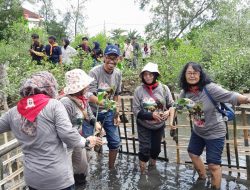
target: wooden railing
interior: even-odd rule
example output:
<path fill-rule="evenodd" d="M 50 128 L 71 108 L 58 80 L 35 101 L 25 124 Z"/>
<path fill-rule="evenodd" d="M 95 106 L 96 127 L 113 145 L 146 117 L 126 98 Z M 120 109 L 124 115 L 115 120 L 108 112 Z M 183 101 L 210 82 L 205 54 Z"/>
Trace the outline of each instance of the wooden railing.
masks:
<path fill-rule="evenodd" d="M 250 106 L 241 106 L 236 108 L 237 119 L 238 120 L 228 124 L 228 136 L 222 159 L 223 161 L 223 172 L 235 173 L 240 176 L 250 179 L 250 162 L 249 131 L 250 127 L 249 124 Z M 4 132 L 4 139 L 5 143 L 0 148 L 0 169 L 1 173 L 0 186 L 2 190 L 22 189 L 25 185 L 23 178 L 22 153 L 19 144 L 16 139 L 8 141 L 7 134 Z M 168 126 L 166 129 L 164 138 L 162 140 L 162 150 L 159 159 L 180 164 L 189 164 L 190 160 L 186 151 L 189 140 L 190 132 L 190 126 L 188 117 L 184 122 L 179 119 L 184 115 L 178 115 L 177 117 L 176 124 L 178 128 L 176 141 L 175 142 L 171 136 L 170 138 Z M 127 122 L 122 122 L 119 128 L 119 130 L 122 141 L 120 152 L 126 154 L 137 155 L 139 150 L 138 145 L 138 138 L 135 120 L 132 110 L 132 96 L 124 96 L 122 98 L 120 111 L 124 120 L 127 119 Z"/>
<path fill-rule="evenodd" d="M 250 115 L 250 106 L 244 106 L 236 107 L 237 121 L 231 122 L 228 125 L 228 135 L 225 142 L 225 146 L 222 158 L 223 162 L 222 164 L 223 168 L 223 171 L 227 171 L 230 173 L 235 172 L 239 176 L 245 176 L 250 180 L 250 160 L 249 133 L 250 126 L 248 121 L 247 123 L 247 119 Z M 178 129 L 176 135 L 175 141 L 169 136 L 170 132 L 168 126 L 166 127 L 164 139 L 163 137 L 162 141 L 162 151 L 159 157 L 159 159 L 180 164 L 187 164 L 192 163 L 187 153 L 187 148 L 191 131 L 190 122 L 187 112 L 180 115 L 178 113 L 176 120 L 176 124 Z M 135 120 L 132 110 L 132 96 L 124 96 L 121 100 L 121 108 L 122 119 L 126 118 L 128 121 L 120 125 L 120 134 L 122 141 L 120 151 L 122 153 L 128 154 L 137 155 L 139 150 L 138 143 L 138 138 Z M 179 119 L 182 118 L 182 121 Z"/>
<path fill-rule="evenodd" d="M 1 176 L 0 182 L 0 186 L 2 190 L 14 190 L 18 189 L 22 190 L 25 185 L 24 182 L 23 178 L 23 174 L 22 157 L 23 155 L 20 149 L 20 145 L 19 142 L 15 139 L 8 141 L 7 134 L 8 133 L 4 133 L 4 138 L 5 142 L 6 143 L 1 146 L 0 147 L 0 173 L 1 171 L 0 178 Z"/>

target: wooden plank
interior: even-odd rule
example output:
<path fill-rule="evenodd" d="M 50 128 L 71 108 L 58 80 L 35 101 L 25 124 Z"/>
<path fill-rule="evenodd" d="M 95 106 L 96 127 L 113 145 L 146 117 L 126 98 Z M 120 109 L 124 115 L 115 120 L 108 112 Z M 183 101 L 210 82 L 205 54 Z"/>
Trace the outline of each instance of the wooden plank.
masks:
<path fill-rule="evenodd" d="M 25 187 L 25 185 L 26 185 L 24 180 L 19 180 L 19 182 L 17 182 L 12 186 L 7 189 L 13 190 L 17 190 L 16 189 Z"/>
<path fill-rule="evenodd" d="M 7 183 L 7 182 L 11 180 L 23 172 L 23 167 L 20 168 L 6 177 L 4 179 L 0 181 L 0 186 L 2 186 L 2 185 Z"/>
<path fill-rule="evenodd" d="M 23 156 L 23 152 L 22 154 L 21 152 L 17 154 L 4 161 L 3 160 L 3 165 L 5 165 Z"/>

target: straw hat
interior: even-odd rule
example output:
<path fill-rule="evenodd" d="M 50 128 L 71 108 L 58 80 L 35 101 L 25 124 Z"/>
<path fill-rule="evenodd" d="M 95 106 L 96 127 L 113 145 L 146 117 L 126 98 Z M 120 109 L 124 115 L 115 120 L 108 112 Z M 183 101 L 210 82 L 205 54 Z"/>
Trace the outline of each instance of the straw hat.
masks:
<path fill-rule="evenodd" d="M 65 86 L 64 91 L 65 95 L 72 94 L 76 93 L 82 90 L 87 87 L 90 83 L 94 81 L 94 78 L 91 77 L 86 74 L 83 70 L 79 69 L 73 69 L 73 70 L 66 72 L 65 76 L 66 84 L 66 88 Z"/>
<path fill-rule="evenodd" d="M 143 68 L 140 74 L 140 76 L 141 76 L 143 72 L 147 71 L 153 73 L 158 73 L 160 76 L 160 73 L 158 69 L 158 65 L 154 63 L 150 62 L 146 64 Z"/>

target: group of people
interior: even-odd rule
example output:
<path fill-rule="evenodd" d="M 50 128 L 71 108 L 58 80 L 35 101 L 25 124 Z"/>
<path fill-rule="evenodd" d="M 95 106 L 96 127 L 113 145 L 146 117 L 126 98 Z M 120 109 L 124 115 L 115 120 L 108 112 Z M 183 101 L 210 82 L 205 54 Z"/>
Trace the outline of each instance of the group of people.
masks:
<path fill-rule="evenodd" d="M 30 47 L 30 52 L 32 59 L 32 61 L 36 61 L 40 65 L 42 60 L 46 57 L 46 59 L 54 64 L 70 64 L 73 62 L 72 59 L 74 56 L 79 55 L 80 61 L 80 67 L 81 69 L 84 59 L 84 54 L 90 54 L 93 59 L 92 67 L 101 64 L 103 61 L 103 51 L 100 46 L 100 43 L 96 41 L 93 44 L 93 48 L 90 47 L 88 37 L 82 37 L 82 43 L 78 45 L 74 48 L 70 45 L 69 39 L 65 38 L 62 39 L 62 46 L 59 46 L 56 41 L 56 37 L 52 36 L 48 37 L 48 45 L 44 46 L 39 40 L 39 34 L 32 34 L 31 38 L 33 42 Z M 122 56 L 121 54 L 119 59 L 124 59 L 129 67 L 136 68 L 138 63 L 138 58 L 141 53 L 143 62 L 144 61 L 151 56 L 151 49 L 147 43 L 145 42 L 142 48 L 140 46 L 135 37 L 131 39 L 133 40 L 127 39 L 125 41 L 124 48 Z M 120 44 L 115 44 L 119 48 L 120 50 Z"/>
<path fill-rule="evenodd" d="M 88 54 L 92 54 L 91 55 L 93 59 L 93 66 L 94 66 L 101 63 L 101 60 L 103 56 L 103 52 L 98 42 L 93 42 L 94 46 L 92 50 L 89 45 L 88 39 L 87 37 L 83 37 L 82 39 L 82 43 L 78 45 L 78 46 L 74 48 L 71 46 L 70 47 L 70 43 L 69 39 L 65 38 L 62 39 L 62 46 L 59 46 L 57 42 L 56 41 L 56 37 L 54 36 L 49 36 L 48 39 L 49 44 L 45 46 L 40 42 L 38 34 L 32 34 L 31 39 L 32 37 L 32 43 L 29 50 L 32 58 L 32 61 L 36 61 L 38 65 L 40 65 L 42 60 L 46 59 L 52 63 L 55 64 L 70 64 L 73 62 L 72 59 L 74 56 L 78 55 L 78 51 L 76 50 L 81 50 L 79 54 L 80 60 L 80 65 L 81 67 L 83 61 L 84 53 Z"/>
<path fill-rule="evenodd" d="M 120 70 L 116 66 L 120 58 L 120 49 L 115 45 L 108 45 L 104 52 L 103 63 L 91 69 L 88 75 L 82 69 L 74 69 L 65 73 L 65 88 L 59 97 L 57 91 L 57 83 L 52 74 L 46 71 L 35 73 L 22 82 L 20 89 L 21 98 L 17 105 L 4 114 L 0 119 L 0 134 L 11 130 L 21 145 L 24 156 L 24 180 L 31 190 L 73 190 L 76 184 L 85 184 L 88 172 L 89 150 L 93 147 L 103 145 L 102 136 L 106 135 L 109 157 L 109 169 L 114 169 L 116 159 L 121 140 L 119 134 L 118 129 L 120 122 L 119 111 L 122 75 Z M 199 181 L 207 178 L 204 164 L 200 156 L 206 146 L 206 162 L 212 175 L 211 182 L 213 188 L 219 189 L 221 181 L 221 158 L 226 132 L 226 126 L 222 116 L 217 110 L 204 91 L 205 87 L 211 93 L 215 101 L 229 103 L 236 105 L 250 103 L 250 98 L 237 93 L 225 90 L 211 80 L 198 63 L 190 62 L 183 67 L 180 77 L 181 98 L 188 98 L 194 102 L 203 104 L 202 122 L 196 122 L 200 117 L 193 117 L 194 123 L 188 148 L 189 155 L 199 175 Z M 161 142 L 168 119 L 170 129 L 175 129 L 173 122 L 176 113 L 172 96 L 168 86 L 159 82 L 160 73 L 157 64 L 149 62 L 144 67 L 140 73 L 141 84 L 135 89 L 133 103 L 133 110 L 136 120 L 139 143 L 139 166 L 142 174 L 147 173 L 147 162 L 150 167 L 155 167 L 157 158 L 161 151 Z M 98 92 L 107 92 L 107 98 L 116 102 L 116 111 L 105 109 L 106 99 L 99 100 Z M 47 51 L 53 51 L 53 47 L 59 47 L 51 45 L 47 47 Z M 95 137 L 95 131 L 102 135 Z"/>

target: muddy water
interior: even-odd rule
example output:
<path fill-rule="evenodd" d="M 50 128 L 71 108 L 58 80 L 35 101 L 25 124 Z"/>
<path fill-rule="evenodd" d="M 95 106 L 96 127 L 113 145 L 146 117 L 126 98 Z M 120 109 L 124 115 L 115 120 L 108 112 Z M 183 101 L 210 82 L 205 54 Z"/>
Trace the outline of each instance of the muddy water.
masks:
<path fill-rule="evenodd" d="M 105 151 L 103 155 L 98 158 L 94 153 L 92 158 L 90 162 L 90 173 L 87 179 L 88 180 L 87 184 L 83 187 L 77 187 L 76 190 L 84 190 L 82 189 L 91 190 L 169 190 L 195 190 L 210 189 L 210 179 L 203 181 L 196 181 L 197 177 L 197 173 L 195 173 L 191 166 L 187 165 L 179 165 L 175 164 L 167 163 L 163 161 L 157 161 L 157 168 L 149 168 L 148 175 L 140 175 L 137 157 L 120 154 L 117 159 L 116 170 L 112 171 L 108 171 L 108 160 L 107 151 Z M 245 179 L 240 179 L 223 174 L 221 189 L 224 190 L 250 190 L 250 182 Z"/>

